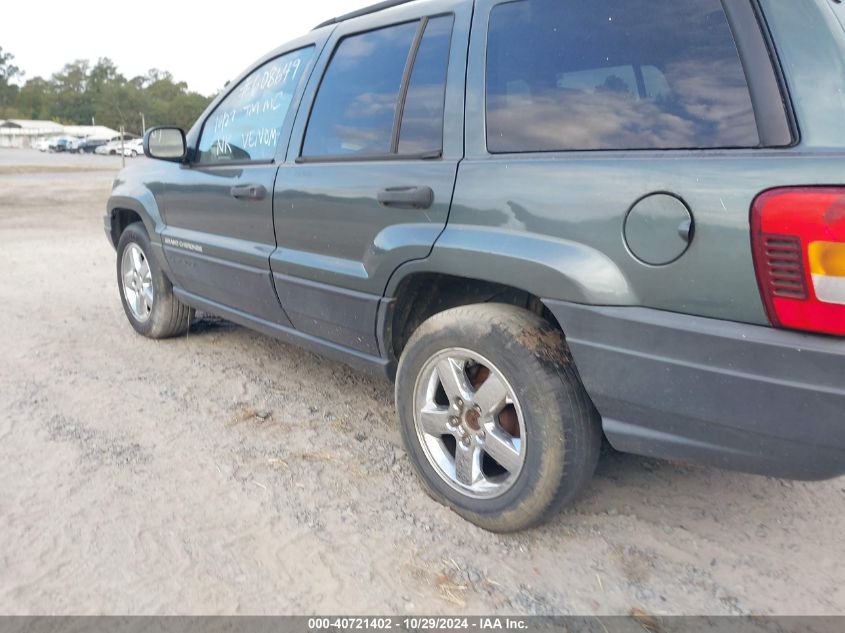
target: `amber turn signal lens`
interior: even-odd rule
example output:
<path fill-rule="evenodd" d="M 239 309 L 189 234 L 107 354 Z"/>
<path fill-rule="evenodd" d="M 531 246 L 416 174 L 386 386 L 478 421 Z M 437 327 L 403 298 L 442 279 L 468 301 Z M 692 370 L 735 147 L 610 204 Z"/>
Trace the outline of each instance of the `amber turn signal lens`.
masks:
<path fill-rule="evenodd" d="M 814 241 L 808 245 L 808 257 L 815 293 L 818 299 L 826 303 L 845 304 L 845 243 L 821 241 Z"/>
<path fill-rule="evenodd" d="M 845 243 L 820 241 L 816 241 L 809 244 L 808 253 L 811 271 L 815 275 L 825 275 L 830 276 L 845 277 Z"/>

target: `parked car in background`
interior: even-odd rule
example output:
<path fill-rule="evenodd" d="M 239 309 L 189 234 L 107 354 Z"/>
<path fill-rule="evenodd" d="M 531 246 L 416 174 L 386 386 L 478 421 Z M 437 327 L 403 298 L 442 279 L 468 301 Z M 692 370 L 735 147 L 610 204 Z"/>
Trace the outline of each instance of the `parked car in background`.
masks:
<path fill-rule="evenodd" d="M 56 142 L 55 146 L 53 147 L 53 151 L 58 152 L 70 152 L 74 146 L 74 140 L 69 137 L 60 137 Z"/>
<path fill-rule="evenodd" d="M 50 150 L 51 144 L 55 144 L 59 137 L 49 137 L 47 138 L 42 138 L 37 140 L 33 147 L 33 148 L 38 150 L 42 152 L 46 152 Z"/>
<path fill-rule="evenodd" d="M 133 158 L 143 154 L 143 139 L 134 139 L 129 141 L 125 141 L 123 148 L 124 156 Z"/>
<path fill-rule="evenodd" d="M 119 137 L 111 140 L 107 143 L 99 147 L 95 150 L 97 154 L 120 155 L 123 150 L 125 156 L 131 156 L 131 148 L 128 152 L 127 149 L 133 141 L 142 141 L 142 139 L 138 139 L 137 137 L 126 135 L 122 142 Z M 142 149 L 138 152 L 137 147 L 141 147 L 136 144 L 136 154 L 142 153 Z"/>
<path fill-rule="evenodd" d="M 173 127 L 152 129 L 144 141 L 149 161 L 138 162 L 117 177 L 104 220 L 106 233 L 116 252 L 116 281 L 127 319 L 137 333 L 155 339 L 185 334 L 198 309 L 394 378 L 396 409 L 407 454 L 427 493 L 485 529 L 509 532 L 535 524 L 578 496 L 594 473 L 603 439 L 624 452 L 795 479 L 826 479 L 845 474 L 845 35 L 827 0 L 514 0 L 425 0 L 387 3 L 331 20 L 256 62 L 217 97 L 188 133 Z M 157 346 L 131 358 L 140 373 L 156 365 Z M 336 412 L 344 404 L 335 397 L 325 401 Z"/>
<path fill-rule="evenodd" d="M 48 146 L 48 151 L 55 152 L 64 151 L 67 144 L 68 138 L 64 136 L 57 136 L 49 139 Z"/>
<path fill-rule="evenodd" d="M 121 151 L 121 145 L 120 141 L 116 141 L 112 140 L 105 143 L 105 144 L 98 146 L 95 150 L 95 154 L 112 155 L 118 155 Z"/>
<path fill-rule="evenodd" d="M 70 153 L 79 153 L 82 145 L 84 141 L 84 139 L 73 137 L 69 137 L 66 147 L 66 151 Z"/>
<path fill-rule="evenodd" d="M 104 139 L 90 139 L 90 138 L 82 141 L 77 149 L 78 153 L 94 153 L 97 148 L 102 146 L 108 143 L 108 140 Z"/>

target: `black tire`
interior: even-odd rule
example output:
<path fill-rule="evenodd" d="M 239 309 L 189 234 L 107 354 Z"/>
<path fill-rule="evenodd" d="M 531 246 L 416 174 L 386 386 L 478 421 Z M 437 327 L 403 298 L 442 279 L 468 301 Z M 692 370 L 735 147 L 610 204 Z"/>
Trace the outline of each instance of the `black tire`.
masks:
<path fill-rule="evenodd" d="M 455 308 L 435 315 L 422 324 L 411 337 L 402 353 L 397 372 L 396 399 L 402 436 L 409 456 L 421 481 L 430 495 L 476 525 L 494 532 L 511 532 L 537 525 L 577 497 L 591 479 L 599 457 L 602 435 L 600 418 L 581 382 L 562 333 L 545 320 L 526 310 L 511 305 L 480 304 Z M 525 452 L 523 464 L 515 481 L 502 495 L 492 498 L 478 498 L 465 494 L 445 481 L 428 459 L 416 429 L 414 401 L 418 378 L 431 358 L 450 347 L 468 349 L 483 356 L 496 366 L 513 389 L 522 411 L 525 430 Z"/>
<path fill-rule="evenodd" d="M 152 249 L 147 231 L 141 221 L 128 225 L 121 235 L 117 248 L 117 278 L 119 291 L 124 311 L 131 325 L 139 334 L 152 339 L 164 339 L 182 335 L 187 332 L 194 317 L 194 310 L 180 302 L 173 294 L 172 284 L 163 273 L 152 253 Z M 121 269 L 124 253 L 131 244 L 137 245 L 142 252 L 150 268 L 154 296 L 152 308 L 146 320 L 141 320 L 135 316 L 129 305 L 124 288 Z"/>

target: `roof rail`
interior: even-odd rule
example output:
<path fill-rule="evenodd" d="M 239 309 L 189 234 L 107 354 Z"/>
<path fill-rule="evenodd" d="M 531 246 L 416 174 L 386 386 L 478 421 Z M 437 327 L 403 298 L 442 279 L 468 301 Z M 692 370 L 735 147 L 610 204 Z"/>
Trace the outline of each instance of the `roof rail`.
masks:
<path fill-rule="evenodd" d="M 382 10 L 416 1 L 414 0 L 384 0 L 384 1 L 374 4 L 352 12 L 327 20 L 317 25 L 314 30 L 351 19 L 362 16 L 378 12 Z"/>

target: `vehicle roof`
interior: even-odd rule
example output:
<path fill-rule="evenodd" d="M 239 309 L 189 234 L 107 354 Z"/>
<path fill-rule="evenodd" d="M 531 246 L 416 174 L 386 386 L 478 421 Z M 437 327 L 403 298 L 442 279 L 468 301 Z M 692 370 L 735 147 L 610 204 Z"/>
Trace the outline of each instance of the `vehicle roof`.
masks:
<path fill-rule="evenodd" d="M 314 30 L 327 26 L 337 24 L 355 18 L 379 12 L 386 9 L 414 2 L 423 2 L 426 0 L 384 0 L 384 1 L 329 19 L 317 25 Z"/>

